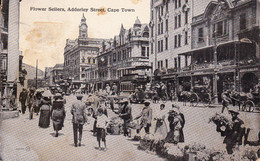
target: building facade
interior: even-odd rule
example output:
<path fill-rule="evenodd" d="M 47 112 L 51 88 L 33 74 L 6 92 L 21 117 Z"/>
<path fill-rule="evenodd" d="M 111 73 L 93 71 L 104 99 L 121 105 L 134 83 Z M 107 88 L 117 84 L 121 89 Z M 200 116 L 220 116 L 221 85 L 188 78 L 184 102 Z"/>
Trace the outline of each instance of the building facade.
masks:
<path fill-rule="evenodd" d="M 225 90 L 236 90 L 242 92 L 248 92 L 254 90 L 254 88 L 259 82 L 259 66 L 259 17 L 257 17 L 257 1 L 255 0 L 234 1 L 230 0 L 217 1 L 213 1 L 209 3 L 203 14 L 193 17 L 191 27 L 191 31 L 192 35 L 191 40 L 191 51 L 179 54 L 180 57 L 188 58 L 192 61 L 188 64 L 185 60 L 185 66 L 179 69 L 178 78 L 178 82 L 181 90 L 192 91 L 199 93 L 203 91 L 209 94 L 216 99 L 216 102 L 221 100 L 221 93 Z"/>
<path fill-rule="evenodd" d="M 149 78 L 150 72 L 149 58 L 150 54 L 149 43 L 149 24 L 142 24 L 137 16 L 137 18 L 133 26 L 133 27 L 127 30 L 122 25 L 120 31 L 119 35 L 115 36 L 114 39 L 103 43 L 102 52 L 97 56 L 98 64 L 98 88 L 104 88 L 106 84 L 110 84 L 115 83 L 120 87 L 121 91 L 134 91 L 135 87 L 140 86 L 147 82 Z"/>
<path fill-rule="evenodd" d="M 88 68 L 90 68 L 97 63 L 96 58 L 100 48 L 102 47 L 102 43 L 105 39 L 88 38 L 88 27 L 86 23 L 86 19 L 83 14 L 79 28 L 79 35 L 77 39 L 75 40 L 71 40 L 67 39 L 66 44 L 64 51 L 64 79 L 67 80 L 73 84 L 75 86 L 72 88 L 78 88 L 82 87 L 82 84 L 86 83 L 86 75 Z"/>
<path fill-rule="evenodd" d="M 6 98 L 13 95 L 16 99 L 19 94 L 23 86 L 23 81 L 25 76 L 25 72 L 23 72 L 22 67 L 22 54 L 19 50 L 19 20 L 20 0 L 0 0 L 1 10 L 1 36 L 0 45 L 1 49 L 0 62 L 1 75 L 0 80 L 0 96 L 2 99 L 2 96 Z"/>
<path fill-rule="evenodd" d="M 170 74 L 177 71 L 180 66 L 184 66 L 180 63 L 183 62 L 179 56 L 178 58 L 178 54 L 191 50 L 191 41 L 190 36 L 191 34 L 190 25 L 192 18 L 192 5 L 193 1 L 183 0 L 151 0 L 150 23 L 151 32 L 150 37 L 150 48 L 151 52 L 150 61 L 154 71 L 158 69 L 162 71 L 164 75 Z"/>

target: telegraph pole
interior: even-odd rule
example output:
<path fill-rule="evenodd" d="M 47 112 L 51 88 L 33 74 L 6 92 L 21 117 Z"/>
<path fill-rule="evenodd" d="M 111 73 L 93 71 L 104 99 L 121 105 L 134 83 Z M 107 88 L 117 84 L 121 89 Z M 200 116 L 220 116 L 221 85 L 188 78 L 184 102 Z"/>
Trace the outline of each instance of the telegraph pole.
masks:
<path fill-rule="evenodd" d="M 36 61 L 36 90 L 38 88 L 37 83 L 38 85 L 38 58 Z"/>

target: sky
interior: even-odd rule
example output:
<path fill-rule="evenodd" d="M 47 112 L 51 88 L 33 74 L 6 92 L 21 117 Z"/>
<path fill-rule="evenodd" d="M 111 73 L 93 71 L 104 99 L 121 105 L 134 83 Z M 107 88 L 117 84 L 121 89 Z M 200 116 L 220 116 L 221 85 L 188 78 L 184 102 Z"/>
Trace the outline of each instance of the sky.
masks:
<path fill-rule="evenodd" d="M 121 23 L 127 29 L 133 26 L 137 16 L 142 23 L 149 23 L 150 17 L 150 0 L 22 0 L 20 4 L 20 41 L 19 45 L 24 57 L 23 62 L 36 67 L 36 60 L 38 59 L 39 63 L 39 67 L 42 71 L 47 67 L 52 67 L 58 63 L 63 63 L 63 56 L 66 39 L 76 39 L 78 35 L 78 29 L 83 12 L 88 26 L 88 36 L 92 38 L 113 38 L 114 36 L 119 34 Z M 194 6 L 197 14 L 202 13 L 206 5 L 211 0 L 194 0 L 197 2 Z M 119 12 L 108 12 L 104 13 L 96 12 L 90 12 L 90 7 L 98 9 L 103 8 L 119 9 Z M 81 11 L 67 11 L 69 8 L 85 8 L 89 9 L 87 12 Z M 49 7 L 53 8 L 64 8 L 65 11 L 49 11 Z M 121 8 L 130 9 L 134 9 L 134 12 L 122 12 Z M 37 8 L 47 8 L 46 11 L 35 11 Z"/>

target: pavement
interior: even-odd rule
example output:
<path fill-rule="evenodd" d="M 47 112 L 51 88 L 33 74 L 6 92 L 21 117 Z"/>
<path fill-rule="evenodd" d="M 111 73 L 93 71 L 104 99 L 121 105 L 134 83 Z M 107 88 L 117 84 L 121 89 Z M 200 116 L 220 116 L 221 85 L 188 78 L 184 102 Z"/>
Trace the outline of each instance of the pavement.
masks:
<path fill-rule="evenodd" d="M 51 124 L 49 128 L 45 129 L 39 128 L 38 125 L 39 116 L 34 115 L 33 119 L 29 120 L 29 114 L 21 115 L 17 118 L 5 120 L 4 119 L 0 125 L 1 129 L 1 142 L 2 146 L 1 151 L 1 156 L 3 160 L 33 160 L 60 160 L 64 161 L 69 160 L 136 160 L 147 160 L 151 161 L 156 160 L 164 160 L 156 155 L 139 150 L 138 149 L 139 142 L 132 141 L 130 138 L 119 135 L 108 135 L 107 138 L 108 151 L 100 151 L 95 148 L 98 146 L 96 139 L 90 131 L 93 126 L 93 119 L 89 117 L 89 124 L 84 124 L 83 138 L 81 147 L 73 147 L 73 135 L 70 110 L 70 106 L 75 98 L 74 96 L 67 97 L 66 112 L 66 117 L 64 127 L 60 132 L 59 138 L 54 137 L 54 132 Z M 184 129 L 185 142 L 178 145 L 183 146 L 195 143 L 199 143 L 204 145 L 208 148 L 212 148 L 220 150 L 225 150 L 225 146 L 223 143 L 223 138 L 216 131 L 216 126 L 212 123 L 208 124 L 209 117 L 222 110 L 220 107 L 210 108 L 206 108 L 202 106 L 196 107 L 185 106 L 180 102 L 169 102 L 171 101 L 165 103 L 167 110 L 171 108 L 171 104 L 174 103 L 178 105 L 182 113 L 184 114 L 186 122 Z M 245 122 L 245 126 L 255 130 L 260 130 L 260 113 L 255 113 L 241 112 L 239 116 Z M 132 104 L 132 112 L 134 118 L 141 112 L 143 105 L 139 104 Z M 153 104 L 152 102 L 153 116 L 154 116 L 160 112 L 159 108 L 160 104 Z M 110 109 L 107 116 L 112 117 L 116 115 Z M 153 121 L 150 133 L 154 132 L 155 121 Z M 132 134 L 135 135 L 135 130 L 132 130 Z M 243 150 L 244 146 L 240 146 L 241 150 Z M 140 133 L 144 133 L 143 129 Z"/>

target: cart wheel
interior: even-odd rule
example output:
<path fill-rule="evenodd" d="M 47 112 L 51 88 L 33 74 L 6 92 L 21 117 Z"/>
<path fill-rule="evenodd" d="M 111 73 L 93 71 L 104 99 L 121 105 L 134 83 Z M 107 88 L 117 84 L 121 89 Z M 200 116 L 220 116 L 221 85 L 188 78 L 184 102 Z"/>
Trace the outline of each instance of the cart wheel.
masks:
<path fill-rule="evenodd" d="M 198 95 L 196 93 L 192 93 L 190 97 L 190 100 L 191 106 L 197 106 L 199 99 Z"/>
<path fill-rule="evenodd" d="M 204 93 L 204 97 L 202 103 L 203 101 L 204 106 L 205 106 L 209 107 L 212 101 L 212 98 L 210 94 L 206 93 L 205 95 Z"/>
<path fill-rule="evenodd" d="M 249 100 L 250 101 L 246 101 L 244 105 L 244 110 L 248 112 L 253 112 L 255 108 L 255 105 L 253 101 Z"/>

